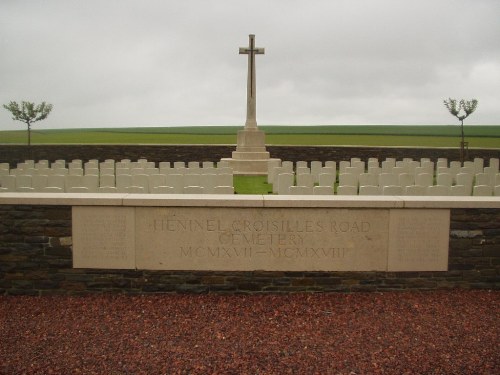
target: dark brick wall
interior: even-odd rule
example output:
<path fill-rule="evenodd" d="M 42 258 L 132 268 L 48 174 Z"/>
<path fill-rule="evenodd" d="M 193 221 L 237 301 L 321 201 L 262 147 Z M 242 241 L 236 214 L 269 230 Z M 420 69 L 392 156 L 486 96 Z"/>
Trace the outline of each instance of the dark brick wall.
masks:
<path fill-rule="evenodd" d="M 19 295 L 110 293 L 204 293 L 208 292 L 227 293 L 296 292 L 322 292 L 339 291 L 343 292 L 397 290 L 411 289 L 418 290 L 457 288 L 477 288 L 500 289 L 500 209 L 452 209 L 451 217 L 449 271 L 445 272 L 231 272 L 150 271 L 73 269 L 71 243 L 71 206 L 48 206 L 0 205 L 0 294 Z"/>
<path fill-rule="evenodd" d="M 0 162 L 9 162 L 12 166 L 27 159 L 39 160 L 44 159 L 51 161 L 58 159 L 64 159 L 69 161 L 73 159 L 80 159 L 84 160 L 95 159 L 102 161 L 109 159 L 119 160 L 124 159 L 136 160 L 142 157 L 154 162 L 166 161 L 219 161 L 222 157 L 231 157 L 231 152 L 235 150 L 235 146 L 223 145 L 35 145 L 30 147 L 19 145 L 0 145 Z M 293 161 L 304 160 L 308 161 L 317 160 L 323 161 L 332 160 L 336 161 L 348 160 L 352 157 L 358 157 L 366 160 L 370 157 L 378 157 L 381 161 L 390 156 L 400 160 L 406 157 L 417 159 L 428 157 L 435 161 L 438 157 L 444 157 L 450 160 L 459 160 L 459 150 L 455 148 L 423 148 L 367 147 L 315 146 L 268 146 L 267 149 L 273 157 Z M 487 159 L 494 157 L 500 157 L 500 149 L 470 149 L 468 158 L 481 157 Z"/>

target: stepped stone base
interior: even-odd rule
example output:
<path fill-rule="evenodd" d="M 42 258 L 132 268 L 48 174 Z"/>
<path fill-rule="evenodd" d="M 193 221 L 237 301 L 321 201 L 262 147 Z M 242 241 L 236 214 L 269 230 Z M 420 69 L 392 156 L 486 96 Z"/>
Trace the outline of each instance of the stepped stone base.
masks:
<path fill-rule="evenodd" d="M 247 160 L 231 158 L 222 158 L 221 161 L 225 161 L 229 162 L 229 166 L 233 169 L 233 174 L 238 175 L 268 175 L 268 162 L 271 160 L 280 160 L 278 159 L 269 158 L 265 159 L 253 159 L 255 160 L 247 159 Z"/>
<path fill-rule="evenodd" d="M 237 151 L 242 152 L 266 152 L 265 143 L 265 133 L 259 129 L 251 130 L 244 129 L 238 131 L 237 136 Z"/>
<path fill-rule="evenodd" d="M 280 160 L 278 159 L 271 159 L 269 152 L 266 151 L 265 142 L 265 133 L 262 131 L 257 129 L 253 130 L 244 129 L 239 131 L 237 135 L 237 147 L 236 151 L 232 152 L 232 158 L 222 158 L 221 161 L 227 161 L 232 169 L 233 167 L 233 173 L 237 175 L 267 175 L 268 171 L 268 164 L 269 160 Z"/>
<path fill-rule="evenodd" d="M 233 159 L 242 160 L 261 160 L 266 159 L 266 160 L 270 158 L 270 153 L 266 151 L 254 152 L 250 152 L 246 151 L 246 152 L 237 151 L 233 151 L 232 153 L 232 157 Z"/>

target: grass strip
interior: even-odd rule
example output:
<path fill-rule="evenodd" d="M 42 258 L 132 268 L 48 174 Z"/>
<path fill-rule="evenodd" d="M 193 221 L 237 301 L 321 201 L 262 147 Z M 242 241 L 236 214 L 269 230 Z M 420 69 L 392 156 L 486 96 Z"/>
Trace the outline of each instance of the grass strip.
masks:
<path fill-rule="evenodd" d="M 254 194 L 263 195 L 272 194 L 272 184 L 267 184 L 267 176 L 233 176 L 233 184 L 236 194 Z"/>

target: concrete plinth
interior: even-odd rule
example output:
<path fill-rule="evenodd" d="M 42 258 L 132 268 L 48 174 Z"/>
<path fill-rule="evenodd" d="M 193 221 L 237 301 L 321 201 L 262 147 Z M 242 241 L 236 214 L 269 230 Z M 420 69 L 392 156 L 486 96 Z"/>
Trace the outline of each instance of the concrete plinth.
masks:
<path fill-rule="evenodd" d="M 237 149 L 232 154 L 232 158 L 224 158 L 220 161 L 226 161 L 233 170 L 233 173 L 237 175 L 267 175 L 268 171 L 268 164 L 269 160 L 280 160 L 278 159 L 271 159 L 269 152 L 266 151 L 265 142 L 265 134 L 263 131 L 256 129 L 244 129 L 237 132 Z"/>
<path fill-rule="evenodd" d="M 269 158 L 270 159 L 252 160 L 242 160 L 231 158 L 222 158 L 221 161 L 228 161 L 229 165 L 233 170 L 233 175 L 262 175 L 264 176 L 268 174 L 268 161 L 273 160 L 280 160 Z"/>
<path fill-rule="evenodd" d="M 249 130 L 245 128 L 245 129 L 238 131 L 237 136 L 237 152 L 266 152 L 265 141 L 265 133 L 262 131 L 257 129 Z"/>

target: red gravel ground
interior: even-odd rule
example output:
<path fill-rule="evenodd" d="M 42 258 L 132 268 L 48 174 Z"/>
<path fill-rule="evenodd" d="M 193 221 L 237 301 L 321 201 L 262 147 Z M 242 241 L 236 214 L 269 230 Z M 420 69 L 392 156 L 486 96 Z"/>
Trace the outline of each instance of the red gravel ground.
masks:
<path fill-rule="evenodd" d="M 0 297 L 0 373 L 6 374 L 370 374 L 500 374 L 499 332 L 500 291 L 438 291 L 434 292 L 396 292 L 360 294 L 224 295 L 179 295 L 125 296 L 107 295 L 76 297 L 59 296 L 47 297 Z"/>

